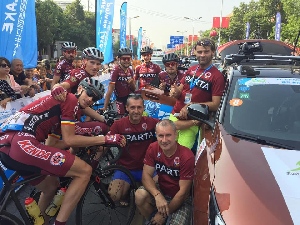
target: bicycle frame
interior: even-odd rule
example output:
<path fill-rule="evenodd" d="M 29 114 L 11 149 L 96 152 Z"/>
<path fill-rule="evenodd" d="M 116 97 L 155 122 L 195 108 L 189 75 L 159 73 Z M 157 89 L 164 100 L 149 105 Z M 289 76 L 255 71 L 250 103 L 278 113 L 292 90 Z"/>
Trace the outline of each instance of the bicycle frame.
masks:
<path fill-rule="evenodd" d="M 43 175 L 34 175 L 21 181 L 16 181 L 19 176 L 15 171 L 8 179 L 6 176 L 2 168 L 0 168 L 0 176 L 2 179 L 4 183 L 4 185 L 1 191 L 0 192 L 0 214 L 4 211 L 10 197 L 12 199 L 26 225 L 31 225 L 31 223 L 24 208 L 22 207 L 21 203 L 18 199 L 15 190 L 19 187 L 41 177 Z"/>

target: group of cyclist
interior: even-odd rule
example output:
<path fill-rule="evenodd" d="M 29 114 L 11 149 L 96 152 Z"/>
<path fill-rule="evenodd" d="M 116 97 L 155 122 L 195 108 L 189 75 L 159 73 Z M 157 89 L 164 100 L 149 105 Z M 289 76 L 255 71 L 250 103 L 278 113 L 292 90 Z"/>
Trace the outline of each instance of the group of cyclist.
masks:
<path fill-rule="evenodd" d="M 163 225 L 169 217 L 169 224 L 188 224 L 188 213 L 190 209 L 185 203 L 189 199 L 193 176 L 194 156 L 190 150 L 200 123 L 187 118 L 187 106 L 193 103 L 204 103 L 213 111 L 217 109 L 224 87 L 224 79 L 222 75 L 212 64 L 212 59 L 215 49 L 215 43 L 209 39 L 203 39 L 196 43 L 195 52 L 200 65 L 192 67 L 184 73 L 178 69 L 179 57 L 173 53 L 166 54 L 162 59 L 165 66 L 165 71 L 151 61 L 153 50 L 147 46 L 141 49 L 143 64 L 136 66 L 134 72 L 131 68 L 132 52 L 129 48 L 121 48 L 118 52 L 118 63 L 111 72 L 111 79 L 105 98 L 103 110 L 107 110 L 113 91 L 129 115 L 117 121 L 109 128 L 105 123 L 105 118 L 90 107 L 94 103 L 104 96 L 104 85 L 95 77 L 104 60 L 103 55 L 97 48 L 89 47 L 83 50 L 81 68 L 73 69 L 72 62 L 76 54 L 76 45 L 72 42 L 67 42 L 62 45 L 64 59 L 57 64 L 52 85 L 51 95 L 43 97 L 24 107 L 4 122 L 1 126 L 0 144 L 9 145 L 0 148 L 2 163 L 9 168 L 18 171 L 24 176 L 39 173 L 46 176 L 33 182 L 42 192 L 38 203 L 47 224 L 49 219 L 44 213 L 55 193 L 59 184 L 56 177 L 72 177 L 73 179 L 67 190 L 63 203 L 54 223 L 56 225 L 65 225 L 72 211 L 80 199 L 88 183 L 92 171 L 92 167 L 76 156 L 73 151 L 66 151 L 65 149 L 94 145 L 113 144 L 126 148 L 118 163 L 130 170 L 137 182 L 142 182 L 143 186 L 136 194 L 138 208 L 149 224 Z M 179 113 L 179 116 L 171 115 L 170 120 L 160 121 L 156 119 L 143 116 L 144 102 L 139 91 L 154 83 L 167 94 L 177 99 L 172 113 Z M 129 180 L 121 173 L 116 173 L 109 189 L 111 195 L 114 200 L 126 205 L 122 195 L 129 187 Z M 92 122 L 79 122 L 79 117 L 84 114 L 92 118 Z M 175 190 L 168 194 L 169 189 Z M 157 139 L 156 144 L 151 144 Z"/>

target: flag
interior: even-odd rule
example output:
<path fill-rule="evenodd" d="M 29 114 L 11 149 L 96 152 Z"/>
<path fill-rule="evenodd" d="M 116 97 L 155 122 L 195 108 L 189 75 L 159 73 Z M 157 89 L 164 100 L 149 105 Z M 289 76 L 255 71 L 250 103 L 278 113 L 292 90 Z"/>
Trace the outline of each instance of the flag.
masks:
<path fill-rule="evenodd" d="M 245 39 L 249 39 L 250 33 L 250 24 L 248 21 L 246 24 L 246 35 Z"/>
<path fill-rule="evenodd" d="M 277 12 L 276 17 L 275 32 L 275 40 L 280 41 L 281 25 L 281 16 L 280 12 Z"/>
<path fill-rule="evenodd" d="M 139 60 L 141 58 L 140 53 L 140 52 L 142 45 L 142 27 L 140 27 L 138 33 L 138 41 L 137 52 L 137 56 Z"/>
<path fill-rule="evenodd" d="M 120 48 L 125 48 L 126 46 L 126 27 L 127 21 L 126 23 L 127 19 L 127 2 L 123 2 L 121 6 L 120 13 Z"/>
<path fill-rule="evenodd" d="M 104 57 L 104 64 L 106 64 L 112 61 L 113 61 L 113 53 L 112 32 L 112 28 L 114 13 L 114 0 L 97 0 L 96 5 L 96 47 L 103 53 Z"/>
<path fill-rule="evenodd" d="M 1 25 L 0 34 L 0 56 L 3 56 L 10 60 L 17 58 L 23 61 L 24 68 L 35 68 L 37 65 L 37 33 L 36 26 L 35 5 L 35 1 L 23 0 L 14 1 L 10 0 L 1 0 L 0 15 L 0 27 Z"/>
<path fill-rule="evenodd" d="M 228 28 L 229 27 L 230 17 L 222 17 L 222 28 Z"/>
<path fill-rule="evenodd" d="M 216 28 L 220 28 L 220 17 L 213 17 L 213 26 L 211 27 Z"/>
<path fill-rule="evenodd" d="M 190 42 L 194 41 L 194 42 L 198 40 L 198 36 L 196 35 L 192 36 L 194 35 L 189 35 L 188 38 L 189 43 Z"/>

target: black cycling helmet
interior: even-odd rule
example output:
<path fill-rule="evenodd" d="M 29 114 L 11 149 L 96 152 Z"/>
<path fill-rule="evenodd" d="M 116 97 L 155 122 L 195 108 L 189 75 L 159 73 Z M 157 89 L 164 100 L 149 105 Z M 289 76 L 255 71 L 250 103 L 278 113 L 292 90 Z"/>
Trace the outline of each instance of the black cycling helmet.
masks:
<path fill-rule="evenodd" d="M 81 86 L 86 90 L 88 95 L 91 97 L 93 97 L 93 100 L 94 102 L 99 100 L 103 98 L 104 94 L 105 91 L 104 86 L 98 79 L 92 78 L 85 78 L 78 84 Z"/>
<path fill-rule="evenodd" d="M 142 48 L 140 52 L 140 54 L 147 54 L 145 53 L 152 54 L 153 53 L 153 49 L 151 47 L 147 46 L 146 46 Z"/>
<path fill-rule="evenodd" d="M 78 49 L 77 48 L 77 47 L 75 43 L 73 42 L 64 42 L 61 46 L 61 50 Z"/>
<path fill-rule="evenodd" d="M 118 57 L 120 57 L 126 55 L 132 56 L 132 50 L 126 47 L 124 48 L 120 48 L 118 51 Z"/>
<path fill-rule="evenodd" d="M 164 55 L 162 59 L 162 61 L 165 65 L 166 62 L 170 62 L 172 61 L 179 62 L 180 60 L 180 59 L 177 54 L 173 53 L 169 53 L 169 54 Z"/>
<path fill-rule="evenodd" d="M 103 62 L 104 61 L 104 57 L 102 52 L 98 49 L 94 47 L 87 47 L 89 48 L 85 48 L 82 53 L 82 59 L 95 59 L 101 61 L 99 62 Z"/>

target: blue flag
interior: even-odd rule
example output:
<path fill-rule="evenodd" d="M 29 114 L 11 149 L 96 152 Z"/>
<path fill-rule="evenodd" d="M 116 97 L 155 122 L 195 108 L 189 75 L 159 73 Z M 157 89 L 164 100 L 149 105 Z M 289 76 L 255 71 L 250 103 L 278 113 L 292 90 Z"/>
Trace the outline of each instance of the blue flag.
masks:
<path fill-rule="evenodd" d="M 140 27 L 138 33 L 138 40 L 137 55 L 138 59 L 142 58 L 141 57 L 140 52 L 142 44 L 142 27 Z"/>
<path fill-rule="evenodd" d="M 126 46 L 126 27 L 127 21 L 126 23 L 127 19 L 127 2 L 123 2 L 123 3 L 120 10 L 120 48 L 125 48 Z"/>
<path fill-rule="evenodd" d="M 280 41 L 281 25 L 281 16 L 280 12 L 277 12 L 276 17 L 275 32 L 275 40 Z"/>
<path fill-rule="evenodd" d="M 248 21 L 246 24 L 246 35 L 245 39 L 249 39 L 250 33 L 250 24 Z"/>
<path fill-rule="evenodd" d="M 1 28 L 0 33 L 0 56 L 3 56 L 10 60 L 17 58 L 22 60 L 25 68 L 35 68 L 37 65 L 37 32 L 36 28 L 35 5 L 35 1 L 31 0 L 1 0 L 0 9 L 0 24 Z"/>
<path fill-rule="evenodd" d="M 104 63 L 106 64 L 112 61 L 113 61 L 113 53 L 112 32 L 112 28 L 114 13 L 114 0 L 97 0 L 96 9 L 96 47 L 103 53 L 104 57 Z"/>

